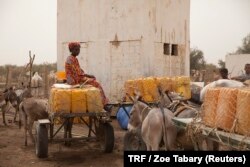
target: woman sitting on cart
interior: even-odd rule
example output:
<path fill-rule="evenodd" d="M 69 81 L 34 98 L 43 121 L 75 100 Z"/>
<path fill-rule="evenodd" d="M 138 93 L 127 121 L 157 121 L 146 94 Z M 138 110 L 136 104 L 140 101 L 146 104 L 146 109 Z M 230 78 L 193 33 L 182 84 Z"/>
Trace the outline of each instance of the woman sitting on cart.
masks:
<path fill-rule="evenodd" d="M 85 83 L 93 86 L 97 88 L 101 91 L 102 101 L 104 108 L 106 111 L 110 111 L 110 106 L 107 105 L 108 101 L 108 98 L 106 97 L 104 92 L 101 86 L 96 80 L 95 76 L 87 74 L 81 69 L 77 58 L 80 52 L 80 43 L 76 42 L 70 42 L 68 46 L 71 53 L 71 55 L 67 57 L 65 64 L 65 68 L 66 74 L 67 83 L 71 85 L 80 84 L 81 84 Z"/>

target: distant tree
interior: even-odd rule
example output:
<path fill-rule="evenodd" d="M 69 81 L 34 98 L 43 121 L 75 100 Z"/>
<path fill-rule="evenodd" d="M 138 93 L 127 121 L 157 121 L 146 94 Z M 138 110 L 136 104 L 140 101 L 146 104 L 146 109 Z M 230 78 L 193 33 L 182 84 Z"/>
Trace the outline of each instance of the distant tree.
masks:
<path fill-rule="evenodd" d="M 206 64 L 205 70 L 206 68 L 205 72 L 206 70 L 205 78 L 206 79 L 204 79 L 206 83 L 213 81 L 214 81 L 214 75 L 217 71 L 217 69 L 218 69 L 216 65 L 212 64 Z"/>
<path fill-rule="evenodd" d="M 6 70 L 7 72 L 6 67 L 7 66 L 0 66 L 0 74 L 1 76 L 6 75 Z"/>
<path fill-rule="evenodd" d="M 13 81 L 17 81 L 19 77 L 20 74 L 21 76 L 24 67 L 20 66 L 16 66 L 12 68 L 12 77 Z"/>
<path fill-rule="evenodd" d="M 0 66 L 0 82 L 5 82 L 7 74 L 7 69 L 10 68 L 11 68 L 12 74 L 12 80 L 13 82 L 17 82 L 20 76 L 21 77 L 27 77 L 27 75 L 26 74 L 29 69 L 26 69 L 25 71 L 25 66 L 7 65 L 2 65 L 4 66 Z M 42 74 L 44 73 L 44 69 L 46 68 L 48 73 L 53 70 L 53 71 L 57 71 L 57 68 L 56 63 L 51 63 L 53 64 L 34 64 L 32 69 L 34 73 L 35 72 L 39 72 L 37 73 Z"/>
<path fill-rule="evenodd" d="M 197 49 L 191 49 L 190 56 L 190 68 L 191 70 L 195 69 L 196 70 L 200 70 L 205 69 L 206 62 L 204 58 L 203 52 L 201 50 Z"/>
<path fill-rule="evenodd" d="M 206 70 L 212 71 L 217 70 L 217 66 L 213 64 L 209 63 L 211 64 L 206 64 L 205 66 Z"/>
<path fill-rule="evenodd" d="M 225 68 L 225 61 L 224 61 L 220 59 L 219 58 L 218 63 L 219 67 L 221 68 Z"/>
<path fill-rule="evenodd" d="M 249 34 L 244 38 L 243 39 L 242 46 L 238 47 L 238 48 L 235 53 L 238 54 L 250 54 L 250 34 Z"/>

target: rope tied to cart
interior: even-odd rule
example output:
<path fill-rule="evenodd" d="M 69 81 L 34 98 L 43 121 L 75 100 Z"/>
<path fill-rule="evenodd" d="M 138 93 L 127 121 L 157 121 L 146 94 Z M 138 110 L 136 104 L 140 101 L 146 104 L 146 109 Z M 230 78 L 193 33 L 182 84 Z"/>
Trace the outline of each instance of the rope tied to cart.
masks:
<path fill-rule="evenodd" d="M 189 124 L 188 123 L 186 128 L 187 134 L 187 135 L 191 140 L 194 146 L 194 150 L 198 151 L 199 149 L 198 142 L 200 138 L 200 134 L 202 133 L 202 127 L 201 129 L 202 124 L 200 122 L 199 111 L 197 115 L 197 116 L 193 118 L 193 119 Z"/>
<path fill-rule="evenodd" d="M 230 142 L 230 140 L 232 136 L 236 130 L 236 127 L 238 123 L 239 119 L 237 117 L 237 115 L 236 115 L 233 122 L 232 128 L 230 129 L 230 133 L 228 137 L 228 145 Z M 245 150 L 247 149 L 247 145 L 245 141 L 247 138 L 248 136 L 249 138 L 249 134 L 248 134 L 244 135 L 244 137 L 239 141 L 238 148 L 241 150 Z"/>

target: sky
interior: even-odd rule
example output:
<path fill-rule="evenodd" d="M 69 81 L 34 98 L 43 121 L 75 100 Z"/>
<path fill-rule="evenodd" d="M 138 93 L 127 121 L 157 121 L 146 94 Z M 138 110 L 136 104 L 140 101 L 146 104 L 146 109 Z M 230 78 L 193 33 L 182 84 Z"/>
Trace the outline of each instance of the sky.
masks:
<path fill-rule="evenodd" d="M 205 59 L 207 63 L 212 63 L 218 66 L 218 59 L 225 61 L 225 55 L 234 52 L 238 47 L 242 45 L 243 38 L 250 34 L 250 0 L 191 0 L 190 17 L 190 48 L 196 48 L 203 51 Z"/>
<path fill-rule="evenodd" d="M 29 51 L 36 56 L 34 62 L 35 64 L 48 63 L 53 63 L 57 61 L 56 37 L 57 17 L 57 0 L 0 0 L 0 65 L 10 64 L 15 65 L 26 65 L 29 61 Z M 225 55 L 236 50 L 242 43 L 242 39 L 250 33 L 250 0 L 191 0 L 190 11 L 190 47 L 199 49 L 203 51 L 205 59 L 208 63 L 212 63 L 217 65 L 219 59 L 225 61 Z"/>
<path fill-rule="evenodd" d="M 57 11 L 57 5 L 56 0 L 0 0 L 0 65 L 10 64 L 15 65 L 26 65 L 29 61 L 29 51 L 31 51 L 32 56 L 35 54 L 34 64 L 49 63 L 55 63 L 57 58 L 56 39 Z"/>

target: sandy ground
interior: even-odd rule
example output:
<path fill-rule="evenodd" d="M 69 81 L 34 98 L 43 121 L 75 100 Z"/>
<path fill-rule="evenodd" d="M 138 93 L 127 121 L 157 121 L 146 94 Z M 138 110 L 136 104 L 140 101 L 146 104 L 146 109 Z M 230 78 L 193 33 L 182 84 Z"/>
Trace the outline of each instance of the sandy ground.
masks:
<path fill-rule="evenodd" d="M 111 124 L 113 125 L 115 134 L 115 144 L 114 149 L 112 153 L 103 153 L 100 149 L 99 143 L 95 141 L 90 142 L 78 141 L 73 142 L 71 146 L 67 147 L 62 143 L 49 143 L 49 149 L 48 158 L 42 159 L 37 158 L 35 154 L 35 148 L 29 139 L 28 143 L 28 147 L 24 146 L 24 130 L 22 126 L 21 131 L 16 124 L 10 121 L 9 122 L 8 126 L 4 126 L 2 122 L 2 118 L 0 115 L 0 167 L 25 167 L 29 166 L 42 167 L 64 167 L 68 166 L 75 167 L 81 166 L 90 167 L 118 167 L 123 166 L 123 137 L 126 131 L 121 129 L 116 119 L 113 119 Z M 7 117 L 7 121 L 13 119 L 12 113 L 9 113 Z M 81 130 L 81 127 L 76 125 L 75 128 L 78 134 Z"/>

